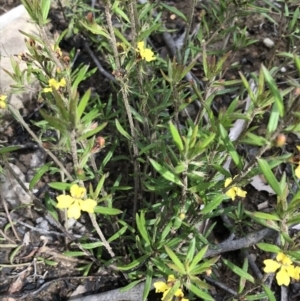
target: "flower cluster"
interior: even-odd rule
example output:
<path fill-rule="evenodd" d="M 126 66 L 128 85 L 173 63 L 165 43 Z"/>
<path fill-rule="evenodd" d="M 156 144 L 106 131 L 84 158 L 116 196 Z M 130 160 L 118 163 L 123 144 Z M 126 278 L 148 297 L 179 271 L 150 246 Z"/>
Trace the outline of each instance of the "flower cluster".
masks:
<path fill-rule="evenodd" d="M 154 291 L 157 293 L 163 293 L 163 296 L 161 300 L 165 300 L 164 299 L 168 293 L 172 288 L 174 284 L 176 279 L 175 279 L 174 275 L 169 275 L 166 283 L 162 281 L 155 282 L 154 284 L 153 284 L 156 290 Z M 182 290 L 183 289 L 177 289 L 175 293 L 174 292 L 174 296 L 178 297 L 178 300 L 183 301 L 188 301 L 188 299 L 184 298 L 184 294 Z M 173 299 L 171 298 L 167 300 L 165 301 L 170 301 Z"/>
<path fill-rule="evenodd" d="M 152 50 L 147 48 L 145 48 L 145 43 L 142 41 L 137 43 L 138 47 L 137 51 L 138 51 L 142 59 L 147 60 L 145 61 L 150 62 L 156 59 Z"/>
<path fill-rule="evenodd" d="M 5 95 L 0 95 L 0 109 L 5 109 L 6 107 L 6 102 L 7 96 Z"/>
<path fill-rule="evenodd" d="M 276 261 L 271 259 L 264 260 L 265 268 L 264 267 L 264 272 L 269 273 L 274 273 L 278 270 L 279 270 L 276 275 L 276 279 L 279 286 L 284 285 L 288 286 L 290 282 L 290 278 L 292 278 L 296 280 L 300 280 L 300 267 L 296 266 L 296 268 L 293 264 L 293 263 L 290 258 L 283 253 L 279 252 L 276 257 Z"/>
<path fill-rule="evenodd" d="M 90 199 L 82 199 L 84 198 L 86 193 L 86 189 L 83 187 L 81 187 L 76 184 L 75 184 L 71 186 L 70 190 L 71 196 L 69 195 L 60 195 L 56 198 L 58 202 L 57 206 L 56 207 L 60 209 L 68 209 L 67 213 L 68 217 L 69 218 L 73 218 L 77 219 L 81 216 L 81 211 L 84 211 L 90 213 L 94 213 L 94 209 L 97 204 L 98 203 L 94 200 Z"/>
<path fill-rule="evenodd" d="M 233 186 L 235 187 L 230 188 L 225 194 L 233 200 L 235 200 L 236 195 L 237 196 L 245 198 L 244 197 L 246 196 L 247 192 L 238 187 Z M 233 179 L 231 178 L 227 178 L 225 181 L 224 187 L 226 187 L 230 185 Z"/>
<path fill-rule="evenodd" d="M 48 83 L 49 87 L 44 88 L 43 91 L 44 92 L 52 92 L 52 90 L 54 87 L 57 91 L 60 87 L 65 87 L 66 85 L 66 81 L 63 77 L 59 82 L 57 81 L 53 78 L 52 78 L 50 79 L 49 79 Z"/>

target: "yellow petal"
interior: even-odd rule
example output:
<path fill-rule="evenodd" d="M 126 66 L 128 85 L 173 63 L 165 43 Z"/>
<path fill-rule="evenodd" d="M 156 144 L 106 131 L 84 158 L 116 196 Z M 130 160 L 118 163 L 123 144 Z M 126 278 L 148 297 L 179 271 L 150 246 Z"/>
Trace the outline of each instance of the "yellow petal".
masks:
<path fill-rule="evenodd" d="M 232 178 L 228 178 L 225 180 L 224 187 L 225 187 L 229 186 L 232 181 Z"/>
<path fill-rule="evenodd" d="M 153 286 L 155 287 L 155 292 L 158 293 L 162 293 L 169 289 L 169 288 L 166 283 L 162 281 L 157 281 L 159 282 L 154 282 Z"/>
<path fill-rule="evenodd" d="M 147 47 L 144 51 L 143 56 L 144 59 L 148 62 L 155 60 L 155 58 L 154 54 L 151 49 L 147 49 Z"/>
<path fill-rule="evenodd" d="M 57 91 L 59 87 L 59 84 L 55 79 L 51 78 L 48 82 L 49 86 L 52 87 L 54 87 Z"/>
<path fill-rule="evenodd" d="M 168 276 L 167 282 L 175 282 L 176 279 L 174 275 L 172 275 L 172 274 Z"/>
<path fill-rule="evenodd" d="M 98 203 L 94 200 L 90 199 L 85 199 L 87 200 L 80 200 L 80 206 L 81 210 L 89 213 L 94 213 L 94 209 L 97 204 Z"/>
<path fill-rule="evenodd" d="M 300 153 L 300 146 L 296 146 L 296 147 Z"/>
<path fill-rule="evenodd" d="M 71 196 L 74 198 L 78 199 L 82 199 L 84 196 L 86 192 L 86 189 L 83 187 L 78 186 L 80 185 L 74 184 L 73 184 L 70 189 Z"/>
<path fill-rule="evenodd" d="M 0 101 L 5 101 L 7 99 L 7 95 L 0 95 Z"/>
<path fill-rule="evenodd" d="M 4 101 L 0 100 L 0 107 L 1 109 L 5 109 L 6 107 L 6 103 Z"/>
<path fill-rule="evenodd" d="M 139 52 L 143 52 L 145 48 L 144 43 L 144 41 L 140 41 L 142 42 L 138 42 L 137 45 Z"/>
<path fill-rule="evenodd" d="M 63 78 L 62 78 L 59 83 L 59 84 L 61 87 L 65 87 L 66 85 L 66 80 Z"/>
<path fill-rule="evenodd" d="M 62 209 L 68 208 L 74 203 L 74 199 L 69 195 L 60 195 L 56 197 L 56 198 L 58 202 L 58 204 L 56 206 L 57 208 Z"/>
<path fill-rule="evenodd" d="M 189 301 L 189 299 L 183 298 L 182 297 L 181 301 Z"/>
<path fill-rule="evenodd" d="M 68 212 L 68 218 L 72 218 L 77 219 L 79 218 L 81 214 L 80 207 L 78 201 L 76 201 L 69 207 Z"/>
<path fill-rule="evenodd" d="M 236 194 L 236 190 L 233 188 L 230 189 L 224 194 L 229 197 L 233 200 L 235 200 Z"/>
<path fill-rule="evenodd" d="M 264 269 L 264 272 L 267 273 L 274 273 L 281 265 L 276 261 L 269 259 L 265 260 L 264 259 L 264 264 L 266 265 Z"/>
<path fill-rule="evenodd" d="M 296 280 L 299 280 L 299 270 L 298 268 L 300 267 L 296 267 L 292 265 L 288 265 L 290 266 L 284 267 L 289 276 L 290 277 Z"/>
<path fill-rule="evenodd" d="M 284 285 L 288 286 L 290 282 L 290 278 L 287 272 L 284 268 L 281 268 L 279 272 L 276 275 L 276 279 L 279 286 Z"/>
<path fill-rule="evenodd" d="M 247 192 L 238 187 L 236 187 L 235 191 L 236 189 L 236 195 L 240 197 L 245 197 L 247 193 Z"/>
<path fill-rule="evenodd" d="M 296 169 L 295 168 L 295 173 L 296 177 L 300 179 L 300 163 Z"/>
<path fill-rule="evenodd" d="M 283 253 L 281 252 L 279 252 L 276 257 L 276 260 L 283 263 L 285 265 L 291 265 L 292 263 L 291 259 Z"/>
<path fill-rule="evenodd" d="M 52 88 L 51 87 L 47 87 L 43 89 L 43 92 L 47 93 L 48 92 L 52 92 Z"/>
<path fill-rule="evenodd" d="M 177 289 L 177 290 L 174 295 L 177 297 L 183 297 L 184 295 L 183 291 L 181 290 L 183 289 Z"/>

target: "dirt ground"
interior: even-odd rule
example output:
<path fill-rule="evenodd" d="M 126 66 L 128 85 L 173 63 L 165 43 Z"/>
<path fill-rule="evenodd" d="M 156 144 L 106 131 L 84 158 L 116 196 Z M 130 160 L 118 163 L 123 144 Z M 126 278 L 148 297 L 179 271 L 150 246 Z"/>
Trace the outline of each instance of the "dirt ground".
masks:
<path fill-rule="evenodd" d="M 86 294 L 93 294 L 127 285 L 124 276 L 109 269 L 93 265 L 88 275 L 84 277 L 79 269 L 90 263 L 83 257 L 69 257 L 61 254 L 65 251 L 75 251 L 76 247 L 67 247 L 69 241 L 60 230 L 49 222 L 43 222 L 44 215 L 33 207 L 18 206 L 14 211 L 10 207 L 12 219 L 17 220 L 13 227 L 5 228 L 7 221 L 4 208 L 0 206 L 0 228 L 6 239 L 5 244 L 10 247 L 0 248 L 0 263 L 5 264 L 0 271 L 0 299 L 10 295 L 14 300 L 59 301 L 67 300 L 73 292 L 80 289 Z M 235 21 L 247 28 L 249 35 L 258 42 L 238 51 L 232 48 L 229 40 L 226 48 L 232 53 L 229 57 L 228 65 L 235 63 L 240 67 L 228 69 L 224 75 L 224 79 L 238 79 L 238 70 L 246 74 L 259 70 L 260 65 L 270 60 L 275 54 L 262 42 L 266 38 L 272 39 L 276 43 L 281 43 L 284 50 L 284 43 L 277 38 L 276 30 L 271 22 L 258 15 L 253 15 Z M 8 139 L 10 145 L 20 144 L 27 145 L 26 149 L 19 152 L 12 160 L 25 175 L 31 170 L 30 162 L 32 157 L 37 151 L 35 147 L 30 145 L 31 140 L 22 127 L 12 124 L 10 129 L 13 133 Z M 276 202 L 275 197 L 270 197 L 267 192 L 259 192 L 250 186 L 246 186 L 248 193 L 245 202 L 246 210 L 257 210 L 257 206 L 267 200 L 271 204 Z M 102 96 L 107 94 L 105 80 L 98 72 L 86 85 L 94 87 L 94 92 Z M 179 32 L 184 26 L 184 21 L 168 12 L 164 12 L 163 17 L 167 28 L 177 29 Z M 61 32 L 66 25 L 57 11 L 52 11 L 50 15 L 52 22 L 52 33 Z M 93 228 L 87 217 L 83 217 L 73 234 L 78 236 L 82 234 L 80 226 L 84 227 L 91 240 L 96 238 L 91 232 Z M 237 288 L 239 280 L 234 274 L 220 268 L 218 273 L 225 273 L 221 277 L 226 285 Z M 44 178 L 42 183 L 39 183 L 40 192 L 43 197 L 55 197 L 54 192 L 45 184 L 56 179 Z M 216 241 L 222 241 L 228 234 L 220 219 L 215 221 L 218 225 L 214 234 Z M 0 0 L 0 15 L 20 3 L 20 1 Z M 168 1 L 168 5 L 174 5 L 187 16 L 191 8 L 186 6 L 186 1 Z M 217 110 L 226 109 L 232 99 L 224 97 L 215 99 L 215 106 Z M 204 4 L 199 2 L 194 12 L 194 28 L 205 8 Z M 228 259 L 240 265 L 242 261 L 238 252 L 230 252 L 223 255 Z M 63 49 L 66 53 L 73 47 L 75 42 L 68 40 L 61 43 Z M 217 53 L 224 45 L 223 41 L 217 41 L 209 47 Z M 82 51 L 79 61 L 89 63 L 94 66 L 87 53 Z M 193 71 L 200 79 L 203 75 L 200 60 Z M 294 149 L 296 137 L 288 137 L 287 148 Z M 31 112 L 28 116 L 28 120 L 37 120 L 41 118 L 37 112 Z M 253 254 L 260 263 L 264 259 L 258 250 L 252 249 Z M 163 46 L 162 38 L 158 36 L 154 38 L 154 45 Z M 216 300 L 223 300 L 224 293 L 216 291 Z M 150 295 L 149 301 L 161 300 L 158 295 Z M 259 131 L 264 132 L 265 124 L 259 123 Z M 295 285 L 292 289 L 296 291 L 300 288 Z M 20 241 L 23 241 L 22 247 L 18 248 Z M 289 72 L 289 66 L 285 66 L 287 72 Z M 247 229 L 239 229 L 240 233 Z M 287 174 L 292 173 L 286 168 Z M 279 59 L 276 64 L 282 64 Z M 274 19 L 278 18 L 275 13 Z M 111 165 L 112 169 L 116 167 Z"/>

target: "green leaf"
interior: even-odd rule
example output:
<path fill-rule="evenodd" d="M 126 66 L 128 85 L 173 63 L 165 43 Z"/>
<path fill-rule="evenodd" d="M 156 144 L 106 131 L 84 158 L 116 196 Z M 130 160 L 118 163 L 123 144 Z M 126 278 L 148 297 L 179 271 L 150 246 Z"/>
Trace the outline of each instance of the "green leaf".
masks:
<path fill-rule="evenodd" d="M 274 292 L 272 291 L 271 290 L 267 285 L 261 284 L 267 296 L 269 301 L 276 301 L 276 299 L 274 295 Z M 263 298 L 259 299 L 259 300 L 263 300 L 261 299 Z M 247 297 L 246 300 L 248 300 Z"/>
<path fill-rule="evenodd" d="M 107 123 L 106 121 L 105 123 L 103 123 L 95 128 L 95 129 L 88 131 L 79 137 L 78 136 L 77 141 L 85 140 L 86 139 L 92 136 L 93 136 L 99 132 L 104 128 L 106 127 Z"/>
<path fill-rule="evenodd" d="M 190 268 L 190 263 L 192 262 L 195 252 L 195 244 L 196 242 L 194 236 L 190 242 L 187 254 L 186 253 L 186 258 L 185 262 L 186 266 L 189 266 Z"/>
<path fill-rule="evenodd" d="M 269 220 L 273 220 L 277 221 L 282 220 L 275 214 L 277 213 L 272 214 L 261 212 L 251 212 L 253 216 L 259 219 Z"/>
<path fill-rule="evenodd" d="M 101 247 L 103 246 L 103 242 L 98 241 L 100 242 L 86 243 L 81 243 L 81 247 L 85 249 L 92 249 L 96 248 Z"/>
<path fill-rule="evenodd" d="M 125 130 L 122 126 L 117 119 L 115 121 L 117 129 L 123 136 L 129 140 L 131 140 L 131 137 Z"/>
<path fill-rule="evenodd" d="M 240 295 L 243 291 L 245 287 L 246 281 L 242 276 L 240 279 L 239 286 L 238 294 L 239 293 Z M 247 273 L 248 267 L 248 259 L 246 258 L 245 257 L 242 269 L 245 273 Z"/>
<path fill-rule="evenodd" d="M 12 264 L 15 258 L 15 257 L 19 251 L 23 246 L 24 245 L 21 245 L 19 246 L 13 250 L 9 257 L 9 260 L 11 264 Z"/>
<path fill-rule="evenodd" d="M 214 197 L 213 200 L 209 201 L 201 211 L 202 216 L 203 215 L 209 213 L 210 213 L 221 204 L 224 198 L 224 195 L 219 194 Z"/>
<path fill-rule="evenodd" d="M 146 279 L 144 288 L 143 293 L 142 301 L 148 300 L 147 298 L 149 293 L 151 289 L 152 283 L 153 273 L 153 269 L 151 265 L 150 264 L 147 268 L 146 275 Z"/>
<path fill-rule="evenodd" d="M 277 106 L 278 111 L 280 116 L 283 117 L 284 115 L 284 105 L 282 97 L 278 88 L 275 81 L 272 76 L 268 70 L 265 66 L 262 66 L 262 70 L 266 81 L 274 97 L 275 102 Z"/>
<path fill-rule="evenodd" d="M 125 226 L 123 227 L 116 232 L 115 234 L 110 237 L 108 237 L 110 238 L 106 241 L 111 242 L 119 238 L 127 231 L 128 227 L 129 226 Z"/>
<path fill-rule="evenodd" d="M 191 283 L 187 289 L 194 293 L 196 295 L 204 300 L 210 301 L 214 301 L 215 299 L 210 296 L 210 295 L 205 292 L 201 290 L 197 287 L 195 286 Z"/>
<path fill-rule="evenodd" d="M 282 251 L 281 250 L 278 246 L 272 244 L 264 243 L 260 242 L 262 243 L 255 244 L 257 245 L 257 247 L 266 252 L 276 253 L 276 254 Z"/>
<path fill-rule="evenodd" d="M 168 10 L 174 14 L 178 16 L 183 19 L 183 20 L 187 22 L 187 19 L 185 15 L 176 8 L 174 6 L 170 6 L 162 2 L 160 2 L 161 5 Z"/>
<path fill-rule="evenodd" d="M 105 207 L 101 206 L 97 206 L 94 208 L 94 212 L 97 213 L 105 215 L 117 215 L 122 213 L 122 211 L 118 209 L 114 208 Z"/>
<path fill-rule="evenodd" d="M 16 150 L 19 150 L 23 148 L 20 146 L 9 146 L 7 147 L 1 147 L 0 150 L 0 154 L 10 153 Z"/>
<path fill-rule="evenodd" d="M 226 266 L 228 266 L 235 274 L 239 275 L 239 276 L 244 278 L 252 283 L 255 283 L 255 280 L 251 275 L 244 271 L 240 268 L 229 261 L 223 258 L 224 259 L 222 259 Z"/>
<path fill-rule="evenodd" d="M 279 113 L 278 107 L 276 103 L 274 103 L 272 107 L 272 108 L 268 124 L 267 128 L 269 133 L 272 133 L 278 128 L 279 116 L 280 118 Z"/>
<path fill-rule="evenodd" d="M 43 23 L 46 24 L 47 19 L 50 8 L 51 0 L 42 0 L 41 3 L 41 9 L 42 13 Z"/>
<path fill-rule="evenodd" d="M 158 171 L 161 175 L 162 176 L 167 180 L 176 184 L 180 186 L 184 186 L 183 185 L 180 179 L 177 175 L 173 173 L 163 166 L 162 166 L 154 160 L 149 158 L 150 162 L 156 171 Z"/>
<path fill-rule="evenodd" d="M 242 163 L 241 159 L 236 150 L 236 149 L 233 144 L 230 140 L 227 132 L 221 123 L 219 126 L 220 133 L 223 140 L 226 148 L 234 162 L 239 168 L 240 169 L 242 169 Z"/>
<path fill-rule="evenodd" d="M 65 251 L 67 252 L 63 252 L 63 256 L 64 255 L 68 257 L 86 256 L 84 255 L 86 255 L 86 253 L 82 251 Z"/>
<path fill-rule="evenodd" d="M 48 162 L 48 163 L 44 165 L 36 171 L 35 175 L 34 176 L 30 182 L 29 186 L 29 190 L 32 190 L 33 188 L 36 184 L 41 178 L 50 168 L 52 166 L 52 162 Z"/>
<path fill-rule="evenodd" d="M 68 122 L 65 121 L 60 118 L 59 118 L 52 116 L 48 115 L 44 110 L 40 109 L 40 111 L 39 111 L 42 116 L 49 124 L 50 125 L 61 132 L 61 133 L 65 133 L 68 132 L 70 127 Z"/>
<path fill-rule="evenodd" d="M 79 22 L 87 29 L 93 33 L 95 34 L 104 36 L 106 39 L 110 40 L 110 36 L 109 35 L 105 29 L 106 28 L 102 27 L 96 23 L 95 22 L 91 23 L 89 23 L 86 21 L 80 20 Z"/>
<path fill-rule="evenodd" d="M 49 193 L 47 192 L 46 191 L 44 199 L 45 203 L 45 205 L 48 211 L 57 222 L 59 220 L 57 212 L 54 206 L 56 206 L 56 202 L 52 199 L 49 197 Z"/>
<path fill-rule="evenodd" d="M 51 188 L 63 191 L 64 190 L 70 190 L 70 187 L 73 185 L 69 183 L 55 182 L 51 182 L 53 183 L 48 183 L 49 187 L 51 187 Z"/>
<path fill-rule="evenodd" d="M 150 256 L 146 254 L 135 260 L 129 264 L 124 266 L 117 266 L 118 270 L 123 271 L 125 271 L 133 269 L 138 266 L 145 262 L 149 257 Z"/>
<path fill-rule="evenodd" d="M 284 191 L 281 191 L 280 185 L 273 173 L 267 162 L 263 159 L 259 159 L 259 158 L 257 159 L 260 169 L 264 175 L 268 183 L 276 193 L 278 196 L 282 196 L 283 192 Z"/>
<path fill-rule="evenodd" d="M 149 240 L 149 235 L 145 225 L 146 224 L 145 219 L 144 212 L 141 212 L 141 216 L 140 217 L 137 213 L 136 215 L 136 219 L 137 227 L 144 240 L 146 241 L 148 245 L 151 245 L 150 238 Z"/>
<path fill-rule="evenodd" d="M 80 120 L 82 115 L 85 110 L 91 95 L 91 88 L 89 88 L 85 93 L 81 99 L 77 108 L 77 115 L 78 121 Z"/>
<path fill-rule="evenodd" d="M 184 149 L 184 148 L 182 140 L 178 131 L 174 124 L 170 121 L 169 124 L 169 128 L 173 138 L 173 140 L 175 144 L 181 153 Z"/>
<path fill-rule="evenodd" d="M 171 259 L 175 266 L 177 266 L 179 270 L 181 270 L 184 274 L 185 268 L 183 264 L 179 259 L 175 253 L 166 245 L 165 244 L 165 249 L 168 255 Z"/>
<path fill-rule="evenodd" d="M 51 260 L 48 260 L 41 257 L 36 258 L 41 261 L 50 266 L 57 266 L 58 264 L 59 263 Z"/>
<path fill-rule="evenodd" d="M 197 254 L 193 259 L 190 265 L 190 266 L 189 270 L 193 270 L 196 266 L 203 258 L 208 248 L 208 245 L 206 246 L 200 250 Z"/>
<path fill-rule="evenodd" d="M 59 110 L 61 117 L 61 119 L 67 122 L 70 120 L 69 114 L 65 105 L 65 103 L 61 96 L 57 91 L 56 89 L 53 89 L 52 93 L 54 97 L 56 104 L 56 105 Z"/>

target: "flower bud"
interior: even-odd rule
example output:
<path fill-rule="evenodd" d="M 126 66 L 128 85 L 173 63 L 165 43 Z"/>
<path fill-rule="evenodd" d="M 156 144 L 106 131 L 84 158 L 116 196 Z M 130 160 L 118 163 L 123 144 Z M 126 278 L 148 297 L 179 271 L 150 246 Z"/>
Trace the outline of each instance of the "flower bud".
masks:
<path fill-rule="evenodd" d="M 275 145 L 278 147 L 281 147 L 285 145 L 286 143 L 286 135 L 282 134 L 279 134 L 276 139 Z"/>

